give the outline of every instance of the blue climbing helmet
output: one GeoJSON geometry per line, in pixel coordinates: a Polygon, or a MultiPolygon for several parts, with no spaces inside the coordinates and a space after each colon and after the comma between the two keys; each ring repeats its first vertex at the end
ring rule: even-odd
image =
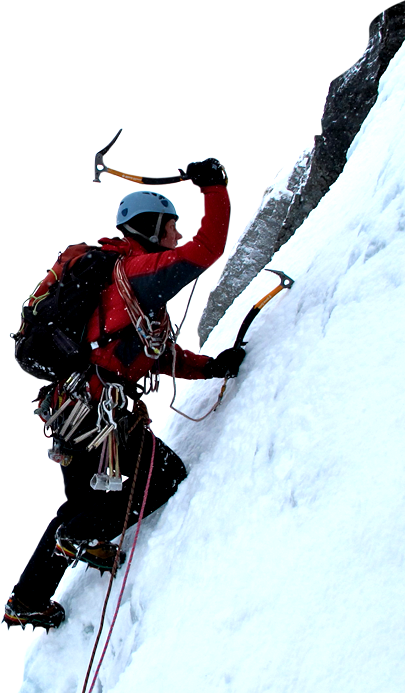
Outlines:
{"type": "Polygon", "coordinates": [[[121,231],[126,231],[132,234],[139,234],[147,237],[153,242],[158,242],[160,229],[165,227],[161,222],[173,217],[177,221],[178,217],[174,205],[164,196],[159,193],[147,191],[139,191],[127,195],[120,203],[117,214],[116,225],[121,231]]]}

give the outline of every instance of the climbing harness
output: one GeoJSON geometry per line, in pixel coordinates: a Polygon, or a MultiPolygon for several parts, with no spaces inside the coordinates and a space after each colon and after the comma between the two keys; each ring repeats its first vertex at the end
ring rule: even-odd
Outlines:
{"type": "Polygon", "coordinates": [[[145,432],[147,429],[152,437],[152,449],[147,480],[145,487],[137,525],[122,584],[114,614],[99,662],[96,668],[90,688],[88,693],[92,693],[111,638],[122,600],[138,539],[149,491],[154,462],[156,442],[155,436],[149,428],[150,420],[148,416],[146,406],[141,402],[135,404],[138,410],[138,417],[133,425],[131,431],[141,420],[143,424],[142,438],[133,477],[124,524],[117,550],[104,603],[98,631],[88,667],[82,691],[82,693],[85,693],[94,661],[104,624],[107,606],[111,592],[113,581],[118,568],[120,554],[127,528],[132,505],[135,488],[142,456],[145,436],[145,432]]]}

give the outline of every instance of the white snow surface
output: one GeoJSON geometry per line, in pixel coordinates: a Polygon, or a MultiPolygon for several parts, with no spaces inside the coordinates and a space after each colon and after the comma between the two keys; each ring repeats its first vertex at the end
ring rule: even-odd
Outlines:
{"type": "MultiPolygon", "coordinates": [[[[192,423],[174,414],[160,436],[183,457],[190,475],[167,505],[144,522],[112,640],[94,690],[102,693],[268,693],[402,693],[405,689],[405,495],[404,432],[405,386],[403,309],[405,297],[405,46],[401,47],[382,79],[379,98],[352,146],[343,174],[287,245],[278,252],[271,265],[296,279],[292,291],[283,291],[261,312],[248,331],[247,355],[237,379],[230,382],[221,408],[202,423],[192,423]]],[[[68,571],[55,597],[66,607],[67,621],[59,630],[41,634],[28,652],[21,693],[81,693],[109,577],[77,567],[68,571]]],[[[243,316],[278,281],[264,270],[233,304],[204,347],[213,355],[232,344],[243,316]]],[[[187,412],[199,416],[216,400],[220,380],[186,384],[178,403],[187,412]]],[[[122,568],[115,582],[106,620],[109,627],[122,580],[122,568]]],[[[131,530],[125,540],[129,549],[135,530],[131,530]]]]}

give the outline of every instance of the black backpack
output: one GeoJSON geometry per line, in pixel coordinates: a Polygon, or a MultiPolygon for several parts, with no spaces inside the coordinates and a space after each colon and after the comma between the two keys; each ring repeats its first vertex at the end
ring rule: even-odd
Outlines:
{"type": "Polygon", "coordinates": [[[38,296],[43,282],[28,305],[23,307],[22,316],[22,323],[18,333],[10,335],[15,339],[15,357],[22,369],[35,377],[54,382],[66,377],[74,371],[80,371],[89,364],[90,346],[84,339],[87,325],[90,318],[100,301],[101,293],[105,286],[112,281],[113,268],[120,254],[81,244],[77,246],[79,255],[64,263],[60,279],[55,281],[45,293],[43,298],[38,296]]]}

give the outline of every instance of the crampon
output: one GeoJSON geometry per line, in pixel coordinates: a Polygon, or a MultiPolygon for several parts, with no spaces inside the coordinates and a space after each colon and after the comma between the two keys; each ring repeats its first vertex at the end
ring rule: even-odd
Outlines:
{"type": "MultiPolygon", "coordinates": [[[[56,544],[54,552],[56,556],[62,556],[74,567],[78,561],[85,562],[88,566],[99,570],[101,575],[106,571],[111,572],[113,567],[117,551],[117,545],[104,541],[79,541],[64,537],[58,532],[56,536],[56,544]]],[[[125,562],[126,554],[122,550],[119,556],[118,569],[125,562]]]]}
{"type": "Polygon", "coordinates": [[[65,619],[65,613],[63,607],[58,603],[54,601],[49,601],[45,608],[36,610],[26,605],[13,594],[9,599],[5,607],[5,612],[3,620],[7,625],[8,629],[12,626],[20,626],[24,629],[27,624],[31,624],[33,628],[44,627],[48,633],[50,628],[58,628],[65,619]]]}

